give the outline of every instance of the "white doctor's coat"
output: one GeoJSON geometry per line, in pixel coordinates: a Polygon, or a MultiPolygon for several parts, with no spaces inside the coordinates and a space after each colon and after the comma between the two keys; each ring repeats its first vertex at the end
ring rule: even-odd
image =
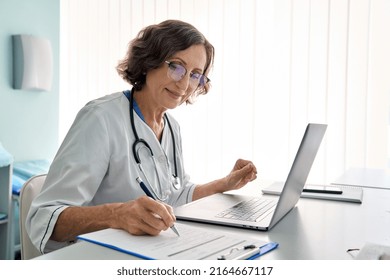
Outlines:
{"type": "MultiPolygon", "coordinates": [[[[115,202],[123,202],[135,199],[145,194],[136,181],[136,177],[140,176],[144,179],[136,163],[133,155],[132,146],[135,141],[135,137],[131,128],[129,110],[129,101],[123,93],[119,92],[91,101],[80,111],[57,153],[51,166],[42,191],[33,202],[27,218],[26,228],[32,241],[42,254],[67,245],[49,240],[59,215],[67,206],[89,206],[115,202]]],[[[153,132],[134,111],[134,120],[139,138],[145,139],[151,147],[159,169],[166,170],[169,165],[174,173],[173,146],[172,139],[168,125],[164,129],[161,144],[155,136],[153,132]]],[[[191,202],[195,185],[189,181],[189,177],[184,173],[182,149],[179,125],[172,116],[168,116],[173,129],[176,145],[176,158],[178,170],[178,176],[183,184],[179,190],[171,187],[171,193],[166,203],[175,206],[191,202]]],[[[151,158],[146,149],[141,149],[140,153],[142,165],[146,172],[152,184],[158,184],[157,178],[150,178],[148,174],[155,174],[155,165],[150,163],[151,158]]],[[[165,172],[166,176],[161,176],[161,187],[172,186],[170,172],[165,172]]]]}

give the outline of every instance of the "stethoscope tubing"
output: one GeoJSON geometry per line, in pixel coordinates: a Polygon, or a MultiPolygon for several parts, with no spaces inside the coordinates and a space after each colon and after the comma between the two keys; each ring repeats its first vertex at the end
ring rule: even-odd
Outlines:
{"type": "MultiPolygon", "coordinates": [[[[147,141],[139,137],[135,126],[134,117],[134,87],[130,93],[129,99],[130,105],[130,119],[131,125],[135,140],[132,146],[132,151],[136,162],[139,167],[140,171],[144,174],[146,180],[149,181],[142,167],[141,162],[137,149],[137,145],[142,144],[147,148],[150,153],[155,166],[157,173],[157,168],[153,152],[150,146],[147,141]]],[[[173,185],[177,190],[178,188],[177,186],[179,181],[178,174],[176,154],[176,143],[172,127],[167,115],[165,113],[164,117],[167,122],[171,135],[172,139],[173,149],[173,153],[174,165],[175,173],[172,175],[174,179],[173,185]]],[[[160,184],[161,189],[161,184],[159,176],[157,176],[160,184]]],[[[154,190],[153,191],[155,194],[154,190]]]]}

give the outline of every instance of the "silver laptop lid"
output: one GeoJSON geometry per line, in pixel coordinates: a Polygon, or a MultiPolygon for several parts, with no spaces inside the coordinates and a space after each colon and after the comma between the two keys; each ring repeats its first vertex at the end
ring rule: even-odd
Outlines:
{"type": "Polygon", "coordinates": [[[319,124],[309,123],[306,128],[305,132],[291,168],[279,199],[279,202],[271,221],[270,226],[271,228],[275,224],[293,208],[298,201],[300,197],[315,158],[327,128],[327,124],[319,124]]]}

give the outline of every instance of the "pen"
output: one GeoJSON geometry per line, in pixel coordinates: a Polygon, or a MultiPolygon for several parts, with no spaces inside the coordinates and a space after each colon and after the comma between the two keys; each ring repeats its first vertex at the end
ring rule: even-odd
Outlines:
{"type": "MultiPolygon", "coordinates": [[[[140,177],[137,177],[136,179],[140,186],[147,196],[155,200],[158,200],[151,192],[144,183],[140,177]]],[[[174,231],[177,236],[181,236],[180,235],[178,231],[174,225],[173,224],[170,228],[174,231]]]]}

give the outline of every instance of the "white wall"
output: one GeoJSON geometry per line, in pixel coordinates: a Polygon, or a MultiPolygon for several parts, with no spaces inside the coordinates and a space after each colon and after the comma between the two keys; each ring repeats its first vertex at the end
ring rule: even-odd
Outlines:
{"type": "Polygon", "coordinates": [[[60,25],[59,19],[60,11],[60,0],[43,0],[0,0],[0,142],[8,152],[12,154],[16,161],[43,159],[52,160],[58,147],[59,92],[59,67],[60,37],[59,33],[60,25]],[[18,90],[13,89],[13,65],[12,36],[16,34],[30,34],[50,40],[53,53],[53,73],[52,88],[50,92],[18,90]]]}
{"type": "Polygon", "coordinates": [[[390,26],[390,0],[276,0],[272,1],[238,0],[98,0],[81,1],[70,0],[61,2],[61,65],[60,138],[62,139],[79,109],[90,99],[128,88],[115,71],[116,62],[124,56],[128,43],[142,27],[170,18],[182,19],[193,24],[206,35],[216,48],[215,66],[211,77],[213,87],[207,96],[201,97],[195,105],[185,106],[174,111],[182,126],[187,171],[191,174],[195,181],[203,181],[227,174],[237,157],[252,159],[258,167],[260,177],[284,180],[291,164],[307,122],[321,122],[329,124],[328,131],[310,175],[311,182],[330,182],[350,167],[387,168],[388,133],[387,135],[390,83],[388,76],[390,68],[390,38],[386,27],[390,26]]]}

